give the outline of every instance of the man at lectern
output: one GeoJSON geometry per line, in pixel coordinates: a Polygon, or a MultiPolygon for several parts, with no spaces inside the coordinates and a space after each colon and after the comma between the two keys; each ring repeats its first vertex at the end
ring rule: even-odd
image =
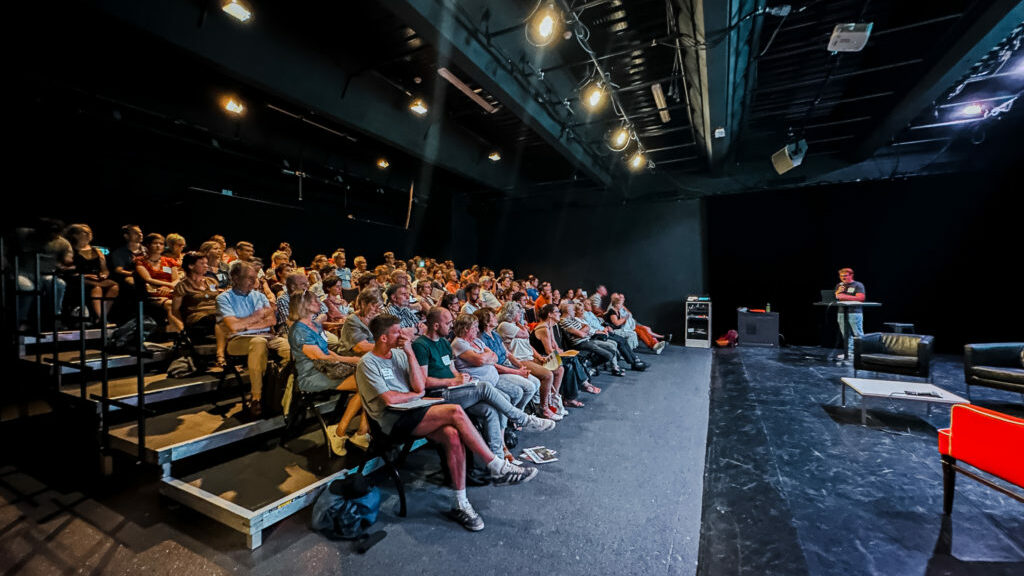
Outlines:
{"type": "MultiPolygon", "coordinates": [[[[846,307],[845,314],[841,311],[837,315],[840,331],[846,347],[846,354],[837,355],[837,359],[844,360],[853,356],[853,337],[863,336],[863,318],[862,307],[854,305],[846,307]]],[[[846,302],[865,302],[865,288],[862,283],[854,280],[854,271],[850,268],[844,268],[839,270],[840,283],[835,287],[835,294],[837,301],[846,302]]]]}

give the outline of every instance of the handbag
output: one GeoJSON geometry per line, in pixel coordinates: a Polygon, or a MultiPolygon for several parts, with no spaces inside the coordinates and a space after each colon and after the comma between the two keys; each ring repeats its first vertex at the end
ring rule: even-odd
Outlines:
{"type": "Polygon", "coordinates": [[[342,362],[319,359],[313,361],[314,368],[328,377],[334,380],[344,380],[353,375],[356,370],[356,366],[342,362]]]}

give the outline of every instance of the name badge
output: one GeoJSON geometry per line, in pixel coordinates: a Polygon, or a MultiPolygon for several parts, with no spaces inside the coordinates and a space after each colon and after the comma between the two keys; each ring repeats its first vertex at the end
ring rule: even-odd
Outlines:
{"type": "Polygon", "coordinates": [[[171,267],[165,266],[163,268],[162,266],[162,271],[166,273],[170,274],[174,271],[173,270],[171,267]]]}
{"type": "Polygon", "coordinates": [[[846,291],[847,291],[848,294],[854,294],[855,292],[855,288],[853,287],[848,287],[846,291]]]}
{"type": "Polygon", "coordinates": [[[390,368],[383,368],[381,371],[382,377],[385,379],[393,379],[394,377],[394,373],[392,369],[390,368]]]}
{"type": "Polygon", "coordinates": [[[441,359],[442,363],[446,366],[449,366],[451,363],[450,357],[448,355],[444,355],[441,359]]]}

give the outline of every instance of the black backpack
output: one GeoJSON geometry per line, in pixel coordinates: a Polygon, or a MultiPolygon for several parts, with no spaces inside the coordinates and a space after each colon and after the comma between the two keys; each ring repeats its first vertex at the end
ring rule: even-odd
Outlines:
{"type": "MultiPolygon", "coordinates": [[[[138,323],[137,318],[131,318],[112,332],[109,337],[108,344],[108,348],[113,351],[126,352],[134,352],[138,351],[138,323]]],[[[149,317],[143,317],[143,342],[157,329],[157,325],[156,321],[149,317]]]]}

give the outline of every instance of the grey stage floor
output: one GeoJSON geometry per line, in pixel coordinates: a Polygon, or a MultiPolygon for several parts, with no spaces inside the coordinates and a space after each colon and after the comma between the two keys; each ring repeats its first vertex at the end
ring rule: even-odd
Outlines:
{"type": "Polygon", "coordinates": [[[521,446],[545,445],[559,451],[560,461],[541,466],[539,477],[525,486],[469,488],[469,497],[488,525],[482,533],[469,533],[440,516],[449,502],[430,476],[440,465],[431,450],[414,453],[404,471],[409,498],[409,518],[397,519],[397,497],[386,478],[377,478],[385,497],[377,529],[387,530],[388,536],[365,555],[356,555],[349,542],[333,542],[309,531],[307,510],[264,532],[264,545],[252,553],[245,549],[243,536],[190,510],[161,501],[152,480],[85,494],[39,481],[32,473],[12,466],[0,468],[0,573],[46,574],[75,572],[96,573],[197,574],[242,573],[265,574],[477,574],[695,574],[698,553],[712,355],[710,351],[669,347],[661,357],[645,356],[653,366],[645,373],[628,372],[624,379],[601,375],[594,383],[605,388],[601,396],[582,395],[587,407],[576,410],[551,433],[523,435],[521,446]]]}

